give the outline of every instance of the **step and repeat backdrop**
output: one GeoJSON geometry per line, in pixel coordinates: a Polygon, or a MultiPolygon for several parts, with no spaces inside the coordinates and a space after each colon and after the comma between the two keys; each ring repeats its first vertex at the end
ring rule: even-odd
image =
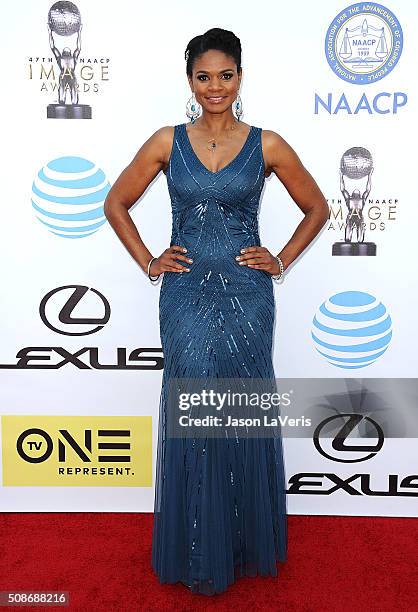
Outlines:
{"type": "MultiPolygon", "coordinates": [[[[190,95],[183,54],[188,40],[214,26],[233,30],[243,45],[241,96],[245,123],[276,131],[289,142],[318,183],[329,204],[330,218],[318,237],[287,271],[284,282],[274,285],[276,301],[274,364],[277,378],[291,389],[316,389],[311,401],[321,406],[321,417],[307,435],[284,437],[289,514],[412,516],[417,515],[418,480],[417,415],[417,253],[416,126],[418,90],[416,76],[418,5],[411,0],[388,0],[389,4],[335,1],[281,3],[271,0],[237,5],[216,0],[190,9],[190,2],[120,2],[23,0],[3,7],[1,29],[5,74],[1,99],[3,178],[1,338],[1,511],[153,511],[159,399],[164,361],[158,327],[159,284],[152,285],[118,239],[104,215],[103,204],[110,187],[146,139],[161,126],[186,122],[186,103],[190,95]]],[[[165,177],[161,172],[129,212],[149,250],[157,257],[171,242],[171,208],[165,177]]],[[[261,242],[276,254],[290,238],[303,215],[274,174],[265,183],[259,214],[261,242]]],[[[312,408],[308,398],[301,413],[312,408]]]]}

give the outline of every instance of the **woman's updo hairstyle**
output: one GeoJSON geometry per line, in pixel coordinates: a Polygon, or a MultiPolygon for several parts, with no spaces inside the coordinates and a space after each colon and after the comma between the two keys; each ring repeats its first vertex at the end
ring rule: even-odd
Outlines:
{"type": "Polygon", "coordinates": [[[240,40],[233,32],[219,28],[213,28],[201,35],[199,35],[190,40],[185,51],[186,67],[186,72],[189,77],[192,77],[192,71],[195,60],[208,50],[219,50],[233,58],[237,66],[237,72],[241,73],[241,45],[240,40]]]}

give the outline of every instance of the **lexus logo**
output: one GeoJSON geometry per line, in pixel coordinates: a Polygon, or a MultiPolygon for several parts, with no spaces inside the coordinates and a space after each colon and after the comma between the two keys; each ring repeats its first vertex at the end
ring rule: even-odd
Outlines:
{"type": "Polygon", "coordinates": [[[341,414],[334,415],[322,421],[316,428],[313,435],[313,442],[318,452],[325,457],[333,461],[344,463],[353,463],[367,461],[373,457],[381,450],[384,440],[384,434],[382,429],[378,423],[369,417],[356,414],[341,414]],[[368,430],[372,432],[377,441],[370,444],[370,435],[368,435],[368,443],[362,444],[350,443],[349,436],[355,429],[359,430],[359,424],[363,424],[368,430]],[[329,436],[323,435],[323,431],[332,421],[344,419],[345,422],[333,437],[331,444],[329,436]]]}
{"type": "MultiPolygon", "coordinates": [[[[138,347],[130,348],[122,346],[115,347],[113,356],[110,360],[103,357],[98,346],[90,346],[72,347],[70,351],[66,347],[56,346],[54,341],[54,345],[41,346],[37,343],[21,348],[16,352],[16,363],[0,363],[0,369],[59,369],[70,364],[79,370],[161,370],[165,366],[161,347],[138,347]]],[[[97,290],[83,285],[73,284],[52,289],[42,298],[39,308],[39,313],[43,323],[50,329],[59,334],[67,336],[87,336],[101,330],[109,322],[111,309],[109,302],[104,295],[97,290]]]]}
{"type": "Polygon", "coordinates": [[[44,324],[53,331],[63,335],[72,336],[83,336],[92,334],[102,329],[109,320],[110,316],[110,305],[105,296],[95,289],[82,285],[68,285],[53,289],[44,296],[39,307],[40,316],[44,324]],[[95,314],[88,316],[77,316],[72,312],[78,308],[83,312],[88,310],[95,314]]]}

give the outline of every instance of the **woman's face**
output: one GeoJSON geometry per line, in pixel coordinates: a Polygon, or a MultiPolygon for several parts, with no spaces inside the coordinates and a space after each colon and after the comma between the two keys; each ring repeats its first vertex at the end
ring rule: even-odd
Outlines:
{"type": "Polygon", "coordinates": [[[194,61],[192,78],[188,78],[191,89],[195,92],[196,99],[201,105],[204,110],[210,113],[221,113],[231,106],[237,96],[241,79],[242,73],[238,75],[236,62],[232,57],[217,50],[208,50],[194,61]]]}

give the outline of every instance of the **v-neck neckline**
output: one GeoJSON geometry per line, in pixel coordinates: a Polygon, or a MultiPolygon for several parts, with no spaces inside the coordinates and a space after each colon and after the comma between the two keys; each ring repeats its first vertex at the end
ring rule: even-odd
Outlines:
{"type": "Polygon", "coordinates": [[[239,159],[242,154],[246,148],[254,129],[254,126],[250,126],[249,132],[240,150],[234,158],[226,165],[218,170],[214,172],[208,169],[203,163],[197,155],[194,150],[191,143],[186,127],[186,123],[182,124],[186,142],[193,156],[199,164],[209,175],[216,176],[228,168],[239,159]]]}

